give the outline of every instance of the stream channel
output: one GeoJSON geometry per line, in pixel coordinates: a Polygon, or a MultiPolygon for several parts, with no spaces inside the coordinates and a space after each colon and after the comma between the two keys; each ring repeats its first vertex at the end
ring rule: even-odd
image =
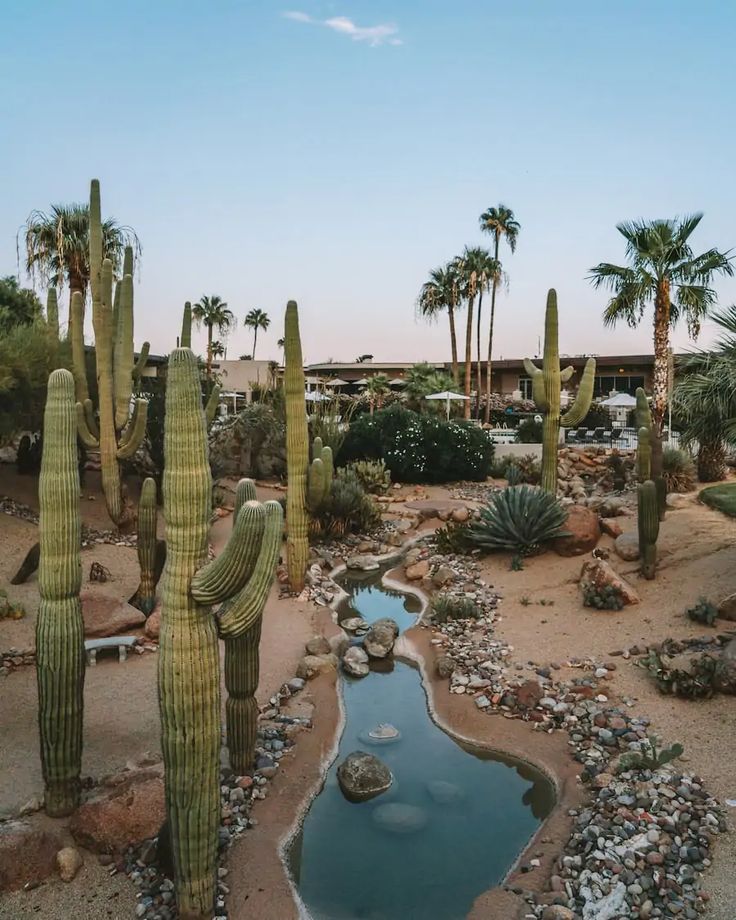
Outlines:
{"type": "MultiPolygon", "coordinates": [[[[337,756],[288,851],[289,870],[312,920],[462,920],[479,894],[501,882],[554,803],[554,787],[548,778],[524,762],[453,739],[431,720],[419,669],[405,660],[394,658],[372,662],[369,676],[359,679],[341,676],[345,721],[337,756]],[[349,753],[360,750],[375,754],[390,768],[394,779],[389,790],[368,802],[352,803],[344,797],[337,782],[336,769],[349,753]],[[397,740],[373,741],[368,733],[386,722],[400,731],[397,740]]],[[[369,623],[386,616],[396,620],[401,632],[413,625],[422,606],[416,595],[401,593],[382,584],[382,571],[361,575],[349,572],[337,579],[349,596],[338,607],[338,620],[361,615],[369,623]]]]}

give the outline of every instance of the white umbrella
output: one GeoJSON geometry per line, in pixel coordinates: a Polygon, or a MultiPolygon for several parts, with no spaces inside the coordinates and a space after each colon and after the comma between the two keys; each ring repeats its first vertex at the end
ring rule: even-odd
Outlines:
{"type": "Polygon", "coordinates": [[[447,418],[449,421],[450,413],[450,401],[462,401],[469,400],[469,397],[450,391],[443,391],[438,393],[427,395],[425,398],[429,400],[442,400],[446,401],[446,412],[447,418]]]}
{"type": "Polygon", "coordinates": [[[348,385],[348,381],[338,378],[334,378],[326,382],[325,386],[330,387],[340,387],[348,385]]]}
{"type": "Polygon", "coordinates": [[[393,387],[394,386],[403,386],[407,383],[404,379],[400,378],[394,378],[389,380],[389,385],[393,387]]]}
{"type": "Polygon", "coordinates": [[[636,399],[628,394],[626,393],[619,393],[608,398],[600,403],[601,406],[610,407],[622,407],[629,408],[636,405],[636,399]]]}
{"type": "Polygon", "coordinates": [[[367,378],[361,378],[361,379],[351,382],[355,385],[362,386],[366,386],[369,382],[367,378]]]}

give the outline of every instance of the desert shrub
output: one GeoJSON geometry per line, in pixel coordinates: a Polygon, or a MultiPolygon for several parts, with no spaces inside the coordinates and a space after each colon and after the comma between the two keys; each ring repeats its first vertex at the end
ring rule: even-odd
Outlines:
{"type": "Polygon", "coordinates": [[[519,467],[515,462],[511,462],[507,467],[505,477],[509,486],[513,486],[521,484],[523,480],[522,477],[522,473],[519,467]]]}
{"type": "Polygon", "coordinates": [[[354,474],[361,483],[366,491],[372,494],[384,494],[390,488],[391,480],[391,475],[383,460],[367,460],[363,461],[352,461],[344,469],[354,474]]]}
{"type": "Polygon", "coordinates": [[[6,590],[0,589],[0,620],[5,619],[19,620],[25,617],[27,612],[24,606],[18,602],[10,602],[6,590]]]}
{"type": "Polygon", "coordinates": [[[430,611],[432,621],[436,623],[444,623],[449,620],[468,619],[478,619],[482,614],[481,608],[469,597],[440,593],[431,600],[430,611]]]}
{"type": "Polygon", "coordinates": [[[469,524],[465,522],[461,523],[450,521],[435,532],[435,539],[438,552],[442,554],[464,554],[468,552],[470,548],[470,543],[468,537],[469,524]]]}
{"type": "Polygon", "coordinates": [[[516,430],[516,441],[520,443],[542,443],[542,422],[537,421],[533,418],[526,418],[520,422],[516,430]]]}
{"type": "Polygon", "coordinates": [[[593,584],[586,584],[583,589],[583,602],[584,606],[602,610],[621,610],[624,606],[624,601],[623,596],[619,588],[613,585],[605,585],[598,587],[593,584]]]}
{"type": "Polygon", "coordinates": [[[356,460],[383,460],[394,481],[435,483],[462,480],[482,481],[488,476],[493,455],[493,444],[483,430],[473,424],[462,422],[448,422],[432,416],[422,416],[400,406],[392,406],[369,416],[363,415],[353,419],[338,458],[338,465],[344,465],[356,460]]]}
{"type": "Polygon", "coordinates": [[[495,479],[506,479],[506,471],[512,459],[509,455],[505,455],[503,456],[494,458],[489,468],[489,476],[495,479]]]}
{"type": "Polygon", "coordinates": [[[541,476],[541,467],[539,459],[533,454],[525,454],[516,457],[507,455],[494,459],[491,465],[489,475],[494,478],[505,478],[512,485],[524,483],[535,485],[539,483],[541,476]],[[509,480],[508,471],[511,466],[517,468],[511,475],[516,481],[509,480]]]}
{"type": "Polygon", "coordinates": [[[556,497],[537,487],[526,485],[513,486],[493,494],[487,505],[480,510],[480,520],[472,522],[468,529],[468,537],[471,544],[485,551],[508,550],[519,556],[529,555],[540,550],[544,544],[565,533],[563,527],[568,513],[556,497]]]}
{"type": "Polygon", "coordinates": [[[343,469],[338,471],[331,485],[330,494],[313,519],[315,535],[325,538],[341,536],[355,532],[365,532],[375,526],[380,521],[380,516],[373,502],[354,473],[343,469]]]}
{"type": "Polygon", "coordinates": [[[689,618],[694,621],[710,626],[713,626],[718,614],[718,610],[716,606],[710,602],[704,597],[700,597],[697,603],[686,611],[689,618]]]}
{"type": "Polygon", "coordinates": [[[695,467],[692,458],[685,450],[669,447],[665,447],[663,451],[663,475],[667,488],[667,492],[688,492],[693,490],[696,485],[695,467]]]}
{"type": "Polygon", "coordinates": [[[629,751],[621,755],[620,762],[620,770],[625,771],[632,769],[638,769],[655,771],[683,755],[684,749],[682,744],[676,743],[666,748],[659,748],[657,736],[652,736],[642,742],[640,751],[629,751]]]}

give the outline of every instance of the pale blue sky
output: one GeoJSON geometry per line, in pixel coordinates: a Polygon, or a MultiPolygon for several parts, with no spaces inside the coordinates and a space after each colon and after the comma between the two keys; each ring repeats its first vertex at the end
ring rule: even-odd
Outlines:
{"type": "MultiPolygon", "coordinates": [[[[606,3],[583,0],[375,0],[259,2],[228,0],[131,0],[110,4],[81,0],[3,0],[0,27],[0,274],[16,272],[16,231],[32,209],[85,198],[91,176],[101,178],[104,213],[136,228],[145,248],[136,293],[136,343],[150,337],[154,352],[167,351],[174,343],[182,302],[208,292],[223,295],[240,320],[254,306],[269,312],[273,327],[259,339],[258,357],[276,357],[285,301],[299,300],[306,360],[351,360],[364,351],[387,360],[449,358],[446,327],[415,323],[413,302],[428,271],[471,244],[484,243],[476,222],[483,208],[503,202],[512,207],[522,225],[517,254],[505,258],[511,286],[498,302],[496,357],[535,353],[547,287],[558,288],[563,352],[650,351],[650,329],[605,331],[599,318],[606,299],[584,280],[591,264],[624,259],[616,221],[705,211],[693,243],[699,248],[736,246],[736,184],[733,180],[736,7],[725,0],[621,0],[606,3]]],[[[229,356],[250,351],[251,335],[240,327],[230,339],[229,356]]],[[[736,280],[718,285],[723,304],[736,300],[736,280]]],[[[675,337],[677,347],[688,346],[684,327],[675,337]]]]}

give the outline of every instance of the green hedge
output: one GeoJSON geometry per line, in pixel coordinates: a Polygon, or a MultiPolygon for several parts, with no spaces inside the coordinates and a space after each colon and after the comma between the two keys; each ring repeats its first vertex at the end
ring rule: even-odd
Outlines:
{"type": "Polygon", "coordinates": [[[338,465],[343,465],[355,460],[371,459],[384,461],[394,481],[418,483],[439,483],[463,480],[484,481],[489,474],[493,456],[493,444],[485,432],[474,424],[458,421],[449,422],[427,415],[421,415],[399,406],[393,406],[376,412],[373,416],[361,416],[354,419],[338,457],[338,465]]]}

